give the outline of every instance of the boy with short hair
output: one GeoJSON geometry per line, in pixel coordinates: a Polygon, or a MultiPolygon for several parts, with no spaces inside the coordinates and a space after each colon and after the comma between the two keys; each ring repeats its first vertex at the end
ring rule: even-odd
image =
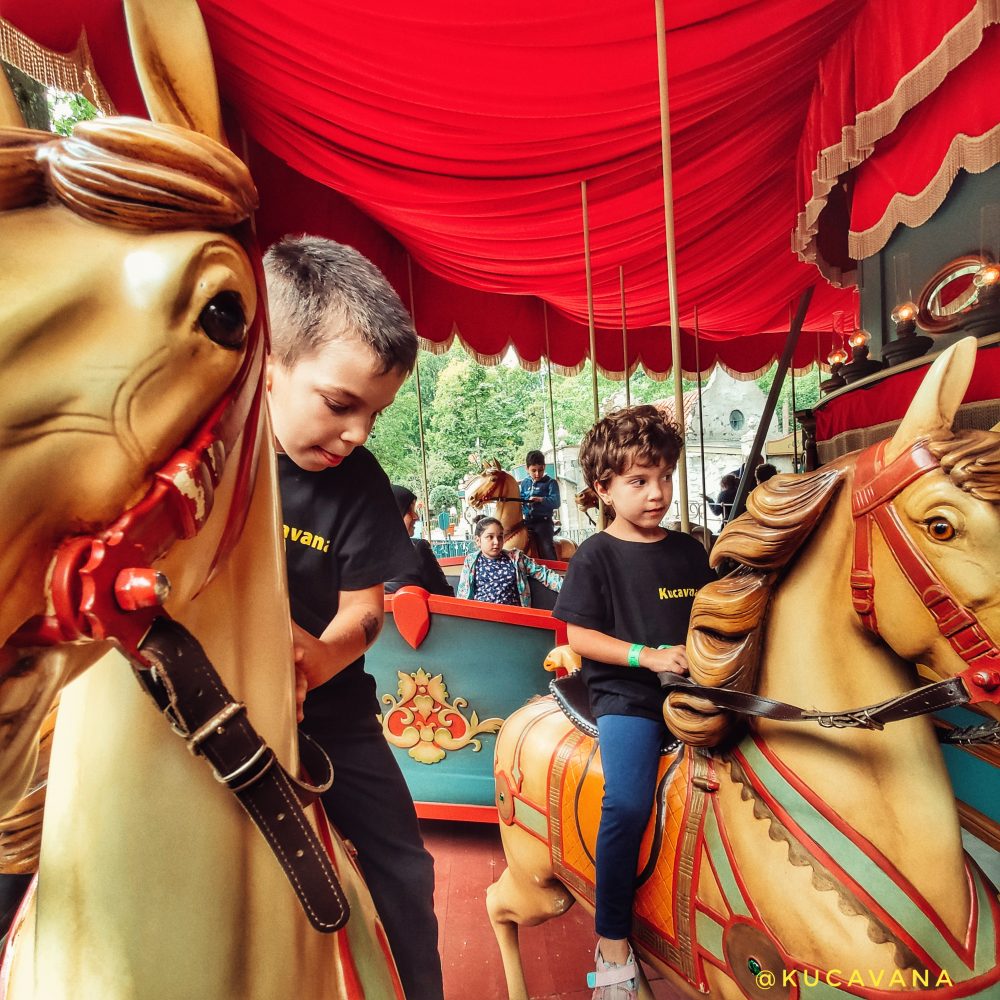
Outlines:
{"type": "Polygon", "coordinates": [[[553,560],[557,558],[554,542],[554,530],[553,517],[560,507],[560,493],[557,481],[546,474],[545,454],[538,450],[528,451],[525,462],[528,475],[520,482],[520,494],[522,505],[522,514],[526,526],[534,535],[538,549],[538,558],[553,560]]]}
{"type": "Polygon", "coordinates": [[[375,716],[379,710],[374,679],[364,671],[364,655],[377,636],[383,623],[383,582],[412,568],[412,548],[384,471],[364,446],[378,414],[391,404],[416,360],[417,340],[410,317],[381,272],[354,249],[317,237],[287,238],[271,247],[264,259],[273,342],[265,380],[277,451],[298,686],[305,698],[301,728],[324,748],[333,762],[335,779],[322,801],[330,819],[357,850],[359,863],[387,934],[407,997],[436,1000],[443,996],[433,899],[433,860],[423,846],[412,798],[375,716]]]}
{"type": "Polygon", "coordinates": [[[683,442],[678,428],[652,406],[642,405],[614,412],[593,426],[581,442],[580,461],[585,481],[617,515],[605,530],[584,540],[571,561],[553,615],[567,623],[568,643],[580,656],[591,709],[597,721],[605,788],[596,848],[596,984],[592,1000],[636,1000],[637,968],[629,943],[639,848],[652,808],[660,747],[667,732],[662,713],[663,696],[658,673],[687,673],[685,643],[694,593],[712,578],[704,547],[691,536],[659,527],[672,500],[672,476],[683,442]]]}

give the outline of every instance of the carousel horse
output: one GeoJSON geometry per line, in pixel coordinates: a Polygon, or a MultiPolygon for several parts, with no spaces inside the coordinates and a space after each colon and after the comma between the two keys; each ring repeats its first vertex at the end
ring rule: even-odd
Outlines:
{"type": "MultiPolygon", "coordinates": [[[[354,859],[315,803],[301,806],[292,645],[271,433],[263,400],[264,305],[262,276],[248,220],[257,196],[244,164],[222,144],[214,75],[196,3],[125,4],[147,103],[159,123],[112,117],[78,126],[70,139],[4,124],[0,128],[0,311],[2,554],[0,558],[0,797],[6,810],[26,788],[35,765],[38,729],[56,698],[60,698],[48,776],[37,884],[14,921],[0,976],[2,997],[89,1000],[207,997],[233,999],[403,997],[385,937],[354,859]]],[[[323,760],[309,761],[312,780],[323,781],[323,760]]],[[[0,94],[0,115],[13,104],[0,94]]]]}
{"type": "MultiPolygon", "coordinates": [[[[893,439],[804,475],[778,475],[752,492],[746,512],[723,531],[711,559],[734,559],[739,568],[698,591],[686,645],[691,677],[672,679],[663,712],[668,725],[685,743],[663,748],[654,809],[641,846],[631,940],[636,953],[657,968],[685,995],[709,994],[714,1000],[861,997],[979,998],[1000,996],[1000,910],[995,889],[963,849],[956,805],[930,711],[969,703],[1000,719],[1000,432],[950,430],[975,363],[975,341],[966,339],[935,361],[893,439]],[[915,663],[935,682],[919,688],[915,663]]],[[[577,900],[593,910],[595,844],[603,783],[598,745],[549,696],[523,708],[506,720],[496,746],[497,803],[508,869],[488,892],[488,910],[501,947],[510,998],[526,998],[516,930],[559,915],[577,900]]],[[[1000,742],[997,722],[954,733],[955,742],[1000,742]]]]}
{"type": "MultiPolygon", "coordinates": [[[[514,477],[500,468],[499,462],[484,462],[483,470],[466,484],[465,495],[470,506],[478,510],[489,503],[495,503],[495,515],[504,529],[504,549],[521,549],[529,557],[538,558],[539,554],[534,534],[526,525],[523,517],[519,486],[514,477]]],[[[557,560],[567,561],[577,549],[576,544],[569,539],[557,538],[554,543],[557,560]]]]}

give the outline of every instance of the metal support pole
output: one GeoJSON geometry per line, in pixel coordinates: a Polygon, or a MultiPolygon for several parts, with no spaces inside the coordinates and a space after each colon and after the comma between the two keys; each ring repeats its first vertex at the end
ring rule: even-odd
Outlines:
{"type": "Polygon", "coordinates": [[[711,549],[710,534],[707,523],[708,511],[707,488],[705,462],[703,415],[702,382],[700,363],[700,333],[697,304],[693,311],[693,317],[695,341],[695,358],[697,373],[698,408],[699,430],[699,440],[701,467],[702,497],[702,524],[704,529],[703,542],[707,551],[711,549]]]}
{"type": "MultiPolygon", "coordinates": [[[[670,125],[664,0],[655,0],[661,134],[661,151],[664,193],[664,208],[671,332],[671,348],[674,385],[675,413],[684,440],[685,435],[685,422],[682,384],[679,310],[677,292],[677,274],[672,185],[670,125]]],[[[689,532],[688,495],[686,449],[682,448],[678,461],[678,500],[680,508],[682,529],[689,532]]]]}
{"type": "Polygon", "coordinates": [[[552,377],[552,362],[550,353],[548,321],[547,316],[547,304],[543,299],[543,318],[547,372],[548,394],[550,425],[552,429],[553,453],[553,463],[558,477],[558,447],[556,426],[555,422],[552,377]]]}
{"type": "Polygon", "coordinates": [[[753,474],[754,464],[761,451],[780,391],[797,343],[813,291],[813,287],[809,286],[803,292],[783,350],[774,381],[769,392],[750,454],[747,459],[734,501],[730,520],[734,520],[744,511],[746,498],[750,490],[749,482],[753,474]]]}
{"type": "Polygon", "coordinates": [[[590,352],[593,412],[595,423],[599,418],[599,412],[596,355],[596,338],[593,297],[588,205],[586,180],[581,180],[581,189],[582,219],[584,244],[586,291],[588,314],[589,346],[590,352]]]}
{"type": "Polygon", "coordinates": [[[630,393],[630,368],[628,354],[628,336],[624,274],[623,266],[619,266],[620,291],[622,318],[623,369],[625,385],[625,399],[626,407],[631,406],[630,393]]]}
{"type": "MultiPolygon", "coordinates": [[[[431,537],[431,511],[429,501],[429,493],[427,472],[421,385],[420,374],[419,351],[418,347],[414,370],[418,415],[418,429],[420,445],[423,489],[425,537],[428,542],[431,537]]],[[[412,267],[412,261],[410,256],[407,252],[407,267],[409,290],[409,301],[411,317],[416,330],[416,321],[412,267]]]]}

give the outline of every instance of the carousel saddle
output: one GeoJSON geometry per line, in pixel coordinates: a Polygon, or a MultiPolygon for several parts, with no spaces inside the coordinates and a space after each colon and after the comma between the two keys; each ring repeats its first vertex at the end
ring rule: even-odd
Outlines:
{"type": "MultiPolygon", "coordinates": [[[[597,722],[590,709],[588,693],[582,675],[578,670],[561,677],[550,680],[549,688],[557,704],[576,728],[597,741],[598,737],[597,722]]],[[[676,753],[681,742],[667,729],[660,750],[661,755],[676,753]]]]}

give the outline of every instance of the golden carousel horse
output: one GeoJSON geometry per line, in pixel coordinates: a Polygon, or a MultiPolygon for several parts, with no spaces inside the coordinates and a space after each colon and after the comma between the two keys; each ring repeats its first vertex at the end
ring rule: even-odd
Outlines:
{"type": "MultiPolygon", "coordinates": [[[[495,504],[495,515],[504,529],[504,549],[519,549],[532,558],[538,558],[539,554],[535,537],[525,523],[522,512],[519,485],[513,476],[500,468],[499,462],[484,462],[482,471],[471,479],[465,486],[466,500],[472,508],[479,510],[489,503],[495,504]]],[[[577,545],[569,539],[557,538],[554,542],[557,560],[567,561],[577,549],[577,545]]]]}
{"type": "MultiPolygon", "coordinates": [[[[686,647],[692,676],[674,680],[663,711],[668,724],[687,744],[664,750],[653,811],[640,853],[631,942],[638,954],[660,970],[686,995],[708,994],[716,1000],[864,997],[979,998],[1000,996],[1000,912],[996,890],[963,849],[957,810],[930,712],[969,703],[1000,719],[1000,432],[950,430],[975,364],[975,340],[965,340],[936,360],[892,440],[838,460],[812,474],[776,476],[750,494],[747,512],[723,531],[712,560],[734,559],[739,568],[698,592],[686,647]],[[916,662],[936,683],[918,688],[916,662]]],[[[488,909],[500,944],[511,998],[526,998],[516,930],[559,915],[577,900],[593,910],[595,842],[603,787],[599,747],[549,697],[529,704],[508,719],[497,738],[497,802],[508,869],[488,893],[488,909]]],[[[950,733],[955,742],[1000,742],[998,723],[950,733]]]]}
{"type": "MultiPolygon", "coordinates": [[[[61,697],[48,778],[37,886],[15,919],[0,975],[2,997],[89,1000],[207,997],[236,1000],[402,997],[398,977],[366,887],[349,852],[315,805],[300,805],[299,765],[291,636],[271,434],[261,391],[265,328],[262,278],[248,223],[257,196],[244,164],[223,145],[207,38],[194,2],[126,6],[147,102],[162,124],[112,117],[78,126],[70,139],[4,124],[0,129],[0,356],[2,555],[0,559],[0,804],[5,811],[27,788],[36,758],[38,729],[56,697],[61,697]],[[186,61],[173,47],[178,38],[195,51],[186,61]]],[[[324,781],[324,764],[309,762],[312,779],[324,781]]],[[[14,105],[0,94],[0,117],[14,105]]]]}

